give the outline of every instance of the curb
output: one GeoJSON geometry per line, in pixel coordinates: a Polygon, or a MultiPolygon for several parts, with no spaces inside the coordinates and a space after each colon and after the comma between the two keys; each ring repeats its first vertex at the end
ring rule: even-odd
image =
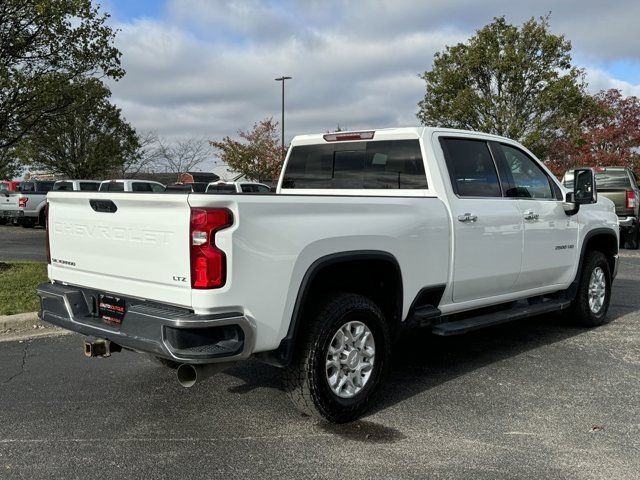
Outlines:
{"type": "Polygon", "coordinates": [[[62,335],[72,333],[71,332],[41,321],[38,317],[37,312],[30,312],[13,315],[0,316],[0,343],[8,341],[23,341],[43,337],[62,335]]]}
{"type": "Polygon", "coordinates": [[[12,315],[0,316],[0,331],[9,330],[31,328],[34,326],[46,325],[39,320],[37,312],[29,312],[27,313],[23,313],[12,315]]]}

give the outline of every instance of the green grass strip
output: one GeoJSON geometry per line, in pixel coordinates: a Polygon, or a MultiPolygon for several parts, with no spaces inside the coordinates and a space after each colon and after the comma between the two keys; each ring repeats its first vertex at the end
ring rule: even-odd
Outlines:
{"type": "Polygon", "coordinates": [[[0,315],[10,315],[20,313],[36,311],[39,309],[39,300],[35,292],[36,286],[41,283],[47,281],[47,265],[43,263],[19,262],[0,262],[0,315]]]}

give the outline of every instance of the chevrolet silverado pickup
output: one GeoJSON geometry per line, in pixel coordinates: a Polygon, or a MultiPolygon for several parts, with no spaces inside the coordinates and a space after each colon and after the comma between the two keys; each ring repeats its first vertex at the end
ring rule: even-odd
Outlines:
{"type": "Polygon", "coordinates": [[[576,323],[593,327],[605,322],[618,260],[618,221],[612,201],[597,195],[592,169],[575,170],[575,187],[569,192],[529,150],[507,138],[467,131],[420,127],[296,136],[290,145],[275,195],[191,193],[185,195],[94,192],[52,192],[49,196],[48,221],[49,282],[36,288],[41,300],[41,319],[87,336],[84,346],[86,356],[107,356],[123,349],[149,354],[177,371],[178,379],[185,387],[250,356],[283,368],[285,388],[300,411],[336,422],[352,421],[365,411],[379,387],[390,360],[392,342],[403,329],[422,327],[444,337],[531,316],[563,311],[576,323]]]}

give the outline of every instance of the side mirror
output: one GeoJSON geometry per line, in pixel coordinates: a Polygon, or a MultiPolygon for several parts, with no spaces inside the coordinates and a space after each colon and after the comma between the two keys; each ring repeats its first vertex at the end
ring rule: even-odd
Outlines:
{"type": "Polygon", "coordinates": [[[563,204],[564,212],[569,216],[575,215],[579,210],[580,206],[575,200],[575,193],[572,191],[566,194],[565,202],[563,204]]]}
{"type": "Polygon", "coordinates": [[[597,192],[594,173],[592,169],[576,169],[574,172],[574,185],[575,203],[580,205],[597,203],[597,192]]]}

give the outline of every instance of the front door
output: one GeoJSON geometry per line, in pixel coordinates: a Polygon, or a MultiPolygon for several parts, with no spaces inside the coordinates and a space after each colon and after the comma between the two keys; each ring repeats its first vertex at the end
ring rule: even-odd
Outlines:
{"type": "Polygon", "coordinates": [[[578,226],[575,216],[567,216],[563,208],[562,193],[542,167],[535,159],[522,150],[512,145],[499,144],[503,156],[497,160],[504,163],[511,186],[506,195],[514,197],[524,223],[524,247],[521,273],[516,285],[517,290],[526,290],[545,286],[568,283],[571,279],[578,251],[578,226]]]}

